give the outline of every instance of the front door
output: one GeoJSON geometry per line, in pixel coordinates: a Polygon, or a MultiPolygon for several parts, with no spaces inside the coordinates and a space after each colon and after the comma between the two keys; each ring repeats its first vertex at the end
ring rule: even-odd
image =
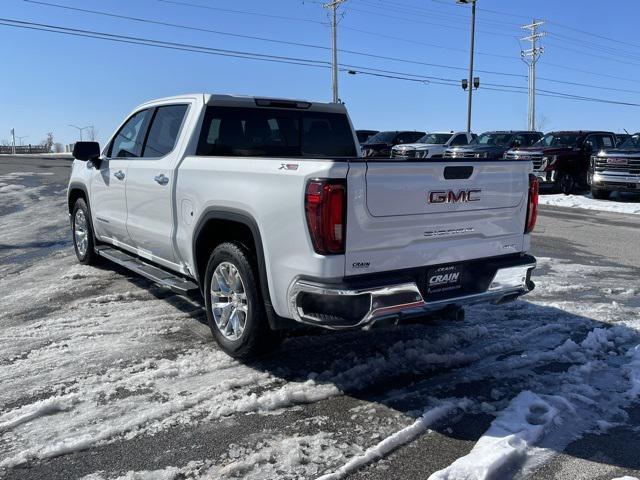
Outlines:
{"type": "Polygon", "coordinates": [[[95,232],[100,240],[110,240],[114,243],[130,244],[130,238],[126,226],[127,211],[126,186],[129,166],[131,159],[140,156],[149,121],[150,111],[144,110],[134,114],[125,122],[111,142],[94,173],[90,186],[91,192],[91,208],[95,232]]]}
{"type": "Polygon", "coordinates": [[[127,229],[133,245],[141,256],[157,261],[162,260],[173,263],[176,259],[172,241],[174,224],[173,209],[173,197],[175,177],[174,173],[179,157],[178,139],[188,108],[186,104],[163,105],[154,109],[148,135],[141,156],[130,161],[127,176],[126,190],[127,202],[127,229]]]}

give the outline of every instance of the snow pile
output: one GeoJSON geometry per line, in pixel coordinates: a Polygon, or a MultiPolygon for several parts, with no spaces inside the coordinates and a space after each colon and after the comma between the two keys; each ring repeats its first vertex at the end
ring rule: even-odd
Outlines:
{"type": "Polygon", "coordinates": [[[554,425],[554,420],[559,412],[558,408],[552,405],[549,399],[528,391],[524,391],[511,401],[509,405],[492,423],[491,427],[487,431],[477,442],[469,454],[460,458],[446,468],[431,475],[428,480],[481,480],[492,478],[502,469],[523,457],[527,449],[542,437],[545,432],[554,425]]]}
{"type": "Polygon", "coordinates": [[[291,436],[275,435],[267,439],[254,437],[254,443],[250,446],[235,444],[230,444],[227,451],[217,462],[207,461],[193,461],[181,468],[172,466],[154,471],[129,471],[122,475],[108,475],[104,472],[99,472],[86,476],[81,480],[175,480],[185,478],[222,479],[240,478],[247,480],[312,478],[322,471],[327,464],[332,464],[344,460],[345,455],[353,455],[359,448],[337,441],[330,433],[320,432],[312,435],[295,435],[291,436]]]}
{"type": "Polygon", "coordinates": [[[640,395],[640,346],[639,344],[627,353],[627,356],[631,358],[631,360],[625,367],[630,383],[630,387],[627,393],[630,399],[634,399],[640,395]]]}
{"type": "Polygon", "coordinates": [[[584,195],[545,194],[544,194],[539,196],[539,203],[543,205],[549,205],[561,207],[572,208],[632,214],[640,214],[640,199],[636,196],[612,196],[610,200],[597,200],[592,198],[590,194],[584,195]]]}
{"type": "Polygon", "coordinates": [[[468,407],[470,402],[466,399],[455,402],[446,402],[438,406],[428,410],[411,425],[401,430],[386,438],[377,444],[369,448],[363,453],[352,458],[344,465],[335,471],[321,476],[316,480],[339,480],[354,472],[363,466],[382,458],[394,450],[405,444],[410,442],[425,432],[431,425],[459,408],[463,409],[468,407]]]}

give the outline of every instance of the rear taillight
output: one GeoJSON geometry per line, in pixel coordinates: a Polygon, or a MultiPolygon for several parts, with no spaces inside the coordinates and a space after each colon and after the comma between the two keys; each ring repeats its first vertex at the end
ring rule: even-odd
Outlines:
{"type": "Polygon", "coordinates": [[[528,202],[527,209],[527,213],[524,233],[526,234],[532,232],[535,226],[537,220],[538,208],[539,186],[538,178],[534,174],[529,174],[528,202]]]}
{"type": "Polygon", "coordinates": [[[324,255],[331,254],[343,254],[345,250],[345,226],[346,204],[346,189],[344,181],[332,179],[314,179],[307,183],[305,198],[305,210],[307,222],[312,242],[316,253],[324,255]]]}

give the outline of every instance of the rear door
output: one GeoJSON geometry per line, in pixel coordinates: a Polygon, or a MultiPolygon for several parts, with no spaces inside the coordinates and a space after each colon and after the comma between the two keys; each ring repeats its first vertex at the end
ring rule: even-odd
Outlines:
{"type": "Polygon", "coordinates": [[[175,168],[180,152],[176,146],[189,105],[184,103],[160,106],[153,109],[150,125],[141,156],[130,161],[128,169],[126,189],[127,197],[127,229],[132,241],[132,245],[138,249],[140,255],[155,260],[163,260],[174,263],[175,257],[172,235],[174,226],[173,203],[173,185],[175,181],[175,168]]]}
{"type": "Polygon", "coordinates": [[[494,161],[450,162],[445,161],[417,162],[393,162],[385,161],[353,162],[350,167],[348,182],[347,252],[346,275],[386,271],[469,260],[520,252],[523,245],[530,161],[494,161]]]}

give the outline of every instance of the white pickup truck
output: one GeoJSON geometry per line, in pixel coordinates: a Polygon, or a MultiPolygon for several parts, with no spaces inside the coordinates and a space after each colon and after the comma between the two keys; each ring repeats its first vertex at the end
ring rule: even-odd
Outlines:
{"type": "Polygon", "coordinates": [[[434,132],[428,133],[419,139],[416,143],[406,144],[400,144],[393,147],[391,153],[391,158],[441,158],[446,150],[452,147],[468,145],[477,135],[469,132],[452,132],[434,132]]]}
{"type": "Polygon", "coordinates": [[[362,328],[432,312],[460,318],[463,306],[483,302],[498,303],[514,299],[534,288],[530,278],[536,259],[526,254],[537,215],[537,183],[529,161],[467,159],[443,161],[406,161],[359,158],[355,134],[344,106],[293,100],[198,94],[154,100],[138,107],[124,120],[102,151],[96,142],[77,142],[68,192],[68,204],[76,256],[85,265],[107,258],[179,293],[201,291],[212,334],[225,352],[237,357],[249,357],[274,345],[283,330],[302,324],[331,329],[362,328]]]}

